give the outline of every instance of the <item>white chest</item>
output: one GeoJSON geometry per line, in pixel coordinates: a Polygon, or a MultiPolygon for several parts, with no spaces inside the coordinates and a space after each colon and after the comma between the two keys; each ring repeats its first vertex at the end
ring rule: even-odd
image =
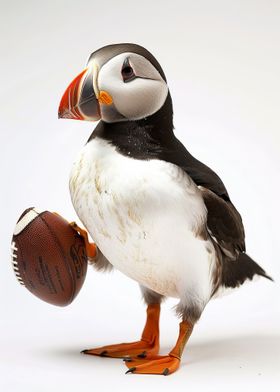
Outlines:
{"type": "Polygon", "coordinates": [[[117,152],[115,148],[103,140],[96,138],[85,146],[73,167],[70,180],[70,190],[73,204],[79,217],[106,258],[118,269],[140,283],[162,294],[178,297],[186,285],[192,286],[198,277],[206,284],[209,279],[209,269],[211,269],[212,257],[198,234],[199,228],[206,218],[205,207],[199,190],[183,170],[172,164],[157,160],[144,161],[126,157],[117,152]]]}

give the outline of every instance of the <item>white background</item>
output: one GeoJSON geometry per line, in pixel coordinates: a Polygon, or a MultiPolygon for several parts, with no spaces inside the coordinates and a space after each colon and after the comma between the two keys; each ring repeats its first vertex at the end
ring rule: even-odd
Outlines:
{"type": "MultiPolygon", "coordinates": [[[[247,389],[279,391],[279,326],[279,280],[280,276],[279,243],[279,136],[280,4],[278,0],[148,1],[70,1],[1,1],[0,25],[1,53],[0,91],[1,133],[1,223],[0,286],[1,290],[0,385],[2,391],[58,391],[62,388],[68,391],[107,390],[142,390],[147,387],[156,390],[234,391],[247,389]],[[126,369],[120,360],[83,356],[78,353],[84,348],[139,339],[145,318],[145,309],[136,283],[117,272],[107,275],[89,270],[85,284],[75,302],[67,308],[58,308],[40,301],[16,282],[10,265],[9,250],[11,236],[16,220],[25,208],[32,206],[59,212],[70,220],[76,219],[68,191],[68,175],[75,156],[92,131],[94,124],[57,119],[57,106],[67,85],[83,68],[89,54],[102,45],[120,42],[133,42],[141,44],[153,52],[166,72],[174,104],[176,133],[192,153],[215,170],[225,182],[234,203],[242,214],[246,230],[248,253],[266,269],[277,281],[273,284],[263,279],[208,305],[185,351],[180,370],[169,377],[124,375],[126,369]]],[[[177,339],[177,320],[172,309],[176,300],[168,300],[162,309],[161,330],[162,353],[168,352],[177,339]]]]}

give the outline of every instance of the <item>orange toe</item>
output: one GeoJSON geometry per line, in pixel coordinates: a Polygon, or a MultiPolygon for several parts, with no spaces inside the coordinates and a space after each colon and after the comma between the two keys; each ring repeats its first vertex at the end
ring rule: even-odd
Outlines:
{"type": "Polygon", "coordinates": [[[71,222],[70,225],[75,231],[83,237],[85,244],[86,252],[88,257],[92,259],[93,259],[96,257],[97,253],[97,249],[95,244],[90,242],[89,243],[88,235],[87,231],[79,227],[76,223],[77,222],[71,222]]]}
{"type": "Polygon", "coordinates": [[[159,348],[157,344],[151,344],[145,341],[141,340],[135,342],[110,345],[91,349],[83,350],[82,353],[92,355],[102,356],[115,358],[119,358],[136,357],[143,358],[158,354],[159,348]]]}
{"type": "Polygon", "coordinates": [[[176,371],[179,367],[180,363],[180,359],[169,355],[164,356],[156,356],[152,358],[142,359],[138,359],[134,358],[130,361],[125,363],[129,370],[125,373],[144,374],[150,374],[167,375],[172,373],[176,371]]]}

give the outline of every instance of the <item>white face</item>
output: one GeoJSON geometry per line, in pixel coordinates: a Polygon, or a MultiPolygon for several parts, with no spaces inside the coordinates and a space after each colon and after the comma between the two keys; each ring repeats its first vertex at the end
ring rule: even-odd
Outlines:
{"type": "Polygon", "coordinates": [[[105,91],[110,94],[113,100],[113,104],[109,105],[101,104],[101,116],[104,121],[111,122],[129,120],[137,120],[142,119],[151,115],[158,111],[163,105],[166,99],[168,92],[168,86],[154,66],[143,56],[133,53],[127,52],[116,56],[103,65],[99,71],[95,87],[100,91],[105,91]]]}

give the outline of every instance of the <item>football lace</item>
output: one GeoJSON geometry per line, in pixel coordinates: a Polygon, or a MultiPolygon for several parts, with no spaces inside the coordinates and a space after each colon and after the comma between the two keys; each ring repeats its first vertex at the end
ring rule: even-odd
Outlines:
{"type": "Polygon", "coordinates": [[[11,245],[11,259],[14,272],[18,280],[21,285],[25,286],[25,285],[21,277],[18,266],[17,257],[17,253],[18,249],[16,246],[15,242],[13,241],[11,245]]]}

